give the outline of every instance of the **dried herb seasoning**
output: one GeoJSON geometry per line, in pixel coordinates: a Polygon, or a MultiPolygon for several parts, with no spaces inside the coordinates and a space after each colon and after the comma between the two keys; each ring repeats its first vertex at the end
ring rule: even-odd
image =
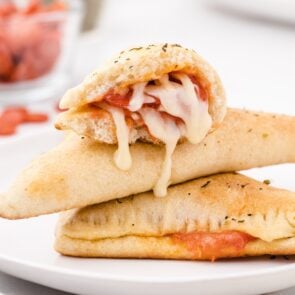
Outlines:
{"type": "Polygon", "coordinates": [[[143,49],[143,47],[136,47],[129,49],[129,51],[137,51],[143,49]]]}
{"type": "Polygon", "coordinates": [[[166,52],[168,45],[168,43],[165,43],[162,47],[162,51],[166,52]]]}
{"type": "Polygon", "coordinates": [[[203,188],[207,187],[210,183],[212,181],[209,180],[200,187],[203,188]]]}

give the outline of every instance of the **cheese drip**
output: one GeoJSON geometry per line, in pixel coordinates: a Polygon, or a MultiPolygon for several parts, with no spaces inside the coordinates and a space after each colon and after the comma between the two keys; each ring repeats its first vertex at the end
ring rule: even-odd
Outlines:
{"type": "Polygon", "coordinates": [[[155,109],[146,107],[138,111],[141,115],[151,134],[158,139],[165,143],[166,151],[164,161],[162,165],[162,170],[159,178],[156,183],[155,187],[153,189],[155,196],[161,197],[167,195],[167,188],[169,185],[171,175],[172,161],[172,155],[179,139],[181,135],[179,129],[176,124],[172,119],[168,118],[163,118],[159,112],[155,109]]]}
{"type": "Polygon", "coordinates": [[[134,85],[133,86],[133,92],[129,102],[128,109],[133,112],[140,110],[142,108],[143,104],[151,103],[155,102],[155,99],[152,97],[145,94],[145,88],[147,84],[147,82],[141,82],[143,83],[138,83],[134,85]]]}
{"type": "Polygon", "coordinates": [[[160,85],[147,85],[143,90],[141,82],[140,85],[143,94],[139,94],[139,88],[135,88],[134,94],[131,98],[130,102],[132,103],[132,111],[138,111],[142,106],[148,96],[148,94],[158,98],[161,102],[161,106],[160,110],[176,117],[180,118],[184,121],[186,130],[185,136],[191,143],[196,144],[200,142],[205,137],[212,125],[212,119],[208,112],[208,103],[199,98],[195,90],[198,92],[197,85],[193,84],[189,77],[184,74],[174,74],[174,77],[180,80],[183,85],[169,80],[169,76],[165,75],[158,81],[160,85]],[[137,108],[133,107],[135,106],[134,100],[140,96],[141,98],[136,105],[137,108]]]}
{"type": "Polygon", "coordinates": [[[154,194],[157,196],[164,196],[166,195],[171,175],[172,159],[172,155],[179,139],[182,136],[186,137],[192,144],[197,144],[204,139],[211,127],[212,123],[212,119],[208,112],[208,102],[200,99],[197,94],[199,90],[197,85],[193,84],[189,77],[184,74],[173,74],[175,78],[179,80],[181,84],[169,80],[168,74],[157,80],[157,85],[147,85],[147,83],[139,83],[133,86],[133,93],[128,108],[131,111],[138,111],[141,115],[151,134],[166,144],[166,151],[161,173],[159,178],[154,188],[154,194]],[[153,96],[160,100],[161,104],[158,111],[152,108],[143,107],[143,104],[149,102],[153,96]],[[159,111],[163,111],[171,115],[179,118],[183,120],[184,124],[176,124],[173,119],[163,118],[159,111]]]}
{"type": "Polygon", "coordinates": [[[111,106],[100,102],[99,106],[104,109],[108,111],[112,115],[116,128],[116,133],[118,144],[118,148],[115,153],[114,156],[114,160],[117,167],[122,170],[127,170],[131,169],[132,161],[129,148],[129,129],[126,123],[124,111],[120,108],[111,106]]]}
{"type": "MultiPolygon", "coordinates": [[[[162,141],[166,146],[166,151],[161,173],[157,182],[154,188],[154,193],[157,197],[166,195],[171,175],[172,160],[172,156],[178,141],[182,136],[188,139],[189,142],[196,144],[203,140],[211,128],[212,120],[208,112],[208,102],[201,99],[198,95],[199,91],[198,86],[193,83],[187,75],[175,72],[172,76],[182,83],[170,81],[168,74],[156,81],[156,85],[148,85],[148,82],[144,82],[138,83],[133,86],[133,91],[127,109],[132,112],[132,115],[139,113],[152,136],[162,141]],[[157,109],[144,105],[156,102],[156,98],[160,101],[160,105],[157,109]],[[164,112],[173,116],[181,119],[184,123],[178,123],[171,117],[163,115],[160,112],[164,112]]],[[[118,143],[118,149],[115,155],[115,162],[118,167],[123,170],[128,170],[131,166],[131,158],[129,150],[129,130],[125,120],[124,113],[122,109],[102,103],[98,104],[112,114],[116,127],[116,131],[118,143]]]]}

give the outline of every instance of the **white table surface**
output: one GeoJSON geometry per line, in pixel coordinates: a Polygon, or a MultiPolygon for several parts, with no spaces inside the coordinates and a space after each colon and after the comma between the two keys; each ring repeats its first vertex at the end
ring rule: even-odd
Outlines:
{"type": "MultiPolygon", "coordinates": [[[[106,58],[126,47],[134,45],[159,42],[168,42],[179,43],[195,49],[208,60],[218,71],[224,83],[227,93],[229,106],[244,107],[261,110],[286,113],[295,115],[295,23],[290,22],[290,13],[286,19],[282,14],[275,21],[267,16],[251,16],[247,14],[234,12],[227,7],[222,6],[223,1],[165,0],[138,1],[134,0],[109,0],[104,2],[98,29],[94,32],[81,37],[78,47],[78,57],[75,61],[75,80],[79,81],[83,76],[106,58]]],[[[0,294],[22,295],[31,294],[67,294],[28,282],[0,273],[0,294]]],[[[34,132],[39,129],[52,124],[55,114],[53,107],[53,101],[32,105],[32,109],[48,111],[51,115],[51,121],[42,125],[27,126],[20,128],[17,136],[34,132]]],[[[272,294],[290,295],[295,293],[295,287],[272,294]]],[[[5,141],[5,137],[0,137],[0,141],[5,141]]],[[[268,1],[269,5],[274,1],[268,1]]]]}

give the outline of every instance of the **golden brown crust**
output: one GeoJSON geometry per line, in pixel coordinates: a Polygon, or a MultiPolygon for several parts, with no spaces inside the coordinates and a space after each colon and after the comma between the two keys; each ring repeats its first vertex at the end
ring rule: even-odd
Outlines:
{"type": "Polygon", "coordinates": [[[214,128],[222,122],[226,112],[226,104],[225,93],[220,79],[214,69],[202,58],[194,51],[180,46],[176,44],[159,44],[155,45],[150,45],[143,47],[134,48],[121,52],[119,55],[99,69],[89,74],[81,84],[67,91],[60,103],[61,108],[75,108],[93,102],[101,100],[108,91],[123,89],[136,83],[146,81],[158,79],[165,74],[175,71],[181,71],[189,74],[193,74],[207,91],[209,96],[209,112],[212,117],[214,128]]]}
{"type": "MultiPolygon", "coordinates": [[[[20,174],[8,192],[1,195],[0,200],[0,216],[13,219],[23,218],[81,207],[151,190],[155,184],[161,171],[161,165],[164,154],[164,148],[154,145],[138,143],[131,146],[131,151],[133,162],[131,169],[127,172],[118,169],[114,164],[113,157],[116,147],[111,145],[103,145],[86,138],[83,139],[72,133],[67,139],[56,148],[36,159],[20,174]]],[[[249,112],[238,110],[229,110],[228,114],[220,128],[208,135],[206,139],[198,145],[192,145],[186,142],[177,146],[173,155],[172,184],[179,183],[202,176],[221,172],[242,170],[250,168],[295,161],[295,117],[249,112]]]]}
{"type": "Polygon", "coordinates": [[[215,233],[227,231],[239,231],[267,241],[295,236],[295,193],[280,189],[276,189],[265,184],[239,174],[218,174],[169,187],[167,196],[163,198],[154,197],[151,191],[137,195],[66,212],[60,223],[59,233],[75,239],[95,240],[127,236],[156,237],[177,233],[204,232],[215,233]]]}
{"type": "Polygon", "coordinates": [[[181,259],[212,259],[228,257],[251,256],[270,254],[295,254],[295,193],[280,189],[276,189],[265,184],[239,174],[218,174],[170,187],[166,198],[155,198],[151,192],[69,211],[62,214],[57,228],[55,248],[59,253],[75,256],[98,257],[115,257],[181,259]],[[241,232],[250,235],[255,240],[249,240],[244,247],[238,249],[225,247],[213,252],[190,246],[184,242],[173,239],[173,234],[178,233],[186,234],[194,232],[211,233],[241,232]]]}
{"type": "Polygon", "coordinates": [[[229,258],[251,256],[274,255],[295,255],[295,237],[266,242],[259,239],[249,242],[243,251],[230,253],[222,256],[216,257],[200,255],[200,252],[194,252],[189,250],[185,245],[178,243],[173,243],[170,237],[146,237],[130,236],[113,239],[108,239],[93,241],[74,239],[72,239],[66,236],[58,236],[55,242],[55,250],[64,255],[79,257],[123,258],[140,258],[163,259],[194,260],[208,260],[224,258],[229,258]]]}

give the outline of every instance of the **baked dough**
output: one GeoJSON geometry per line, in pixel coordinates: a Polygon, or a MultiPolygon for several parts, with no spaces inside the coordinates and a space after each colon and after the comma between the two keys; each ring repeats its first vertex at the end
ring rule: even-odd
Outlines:
{"type": "MultiPolygon", "coordinates": [[[[138,143],[131,146],[131,152],[134,162],[131,169],[127,171],[123,171],[117,168],[113,162],[113,154],[116,147],[111,145],[104,145],[87,138],[80,137],[75,134],[71,133],[59,146],[34,160],[16,179],[9,191],[0,195],[0,216],[12,219],[24,218],[81,207],[151,190],[160,174],[162,161],[164,154],[164,148],[157,145],[138,143]]],[[[186,142],[177,146],[173,155],[172,176],[172,184],[179,183],[199,177],[227,171],[235,171],[275,164],[295,161],[295,117],[230,109],[222,125],[198,145],[193,145],[186,142]]]]}
{"type": "Polygon", "coordinates": [[[102,100],[103,96],[110,90],[120,90],[140,82],[148,81],[158,79],[164,75],[171,72],[180,71],[184,73],[193,74],[202,84],[206,89],[208,93],[209,103],[209,112],[213,120],[213,126],[220,124],[225,116],[226,110],[226,102],[224,90],[220,79],[214,69],[201,57],[193,50],[185,48],[177,44],[151,44],[147,46],[132,48],[122,52],[106,63],[99,69],[89,74],[81,84],[67,91],[60,103],[60,108],[77,108],[86,104],[102,100]]]}
{"type": "Polygon", "coordinates": [[[217,257],[208,255],[206,256],[195,253],[189,250],[186,246],[179,243],[172,243],[170,237],[149,237],[131,236],[112,239],[106,239],[93,241],[74,239],[67,236],[58,236],[55,245],[56,251],[64,255],[77,257],[126,258],[139,258],[162,259],[195,260],[214,260],[224,258],[242,257],[249,256],[276,255],[295,255],[295,238],[286,238],[269,242],[257,239],[248,243],[245,247],[243,251],[232,253],[227,253],[227,255],[217,257]]]}
{"type": "MultiPolygon", "coordinates": [[[[57,117],[55,124],[56,129],[61,130],[71,130],[79,135],[88,137],[102,143],[113,144],[117,144],[118,142],[115,124],[111,114],[107,111],[91,105],[87,105],[76,109],[72,109],[62,113],[57,117]]],[[[128,141],[130,145],[138,141],[156,144],[163,144],[160,140],[152,136],[145,125],[136,126],[128,117],[126,123],[129,129],[129,136],[128,141]]],[[[183,137],[180,141],[184,141],[183,137]]]]}
{"type": "Polygon", "coordinates": [[[166,198],[157,198],[150,192],[91,206],[62,213],[57,227],[55,247],[58,252],[66,255],[88,257],[111,257],[185,259],[214,259],[226,257],[247,256],[252,256],[268,254],[295,254],[295,193],[273,187],[239,174],[229,173],[210,176],[170,187],[166,198]],[[195,233],[226,233],[237,232],[249,234],[253,239],[247,242],[245,247],[236,251],[225,249],[217,255],[204,250],[190,248],[187,244],[173,239],[173,234],[179,234],[195,233]]]}

